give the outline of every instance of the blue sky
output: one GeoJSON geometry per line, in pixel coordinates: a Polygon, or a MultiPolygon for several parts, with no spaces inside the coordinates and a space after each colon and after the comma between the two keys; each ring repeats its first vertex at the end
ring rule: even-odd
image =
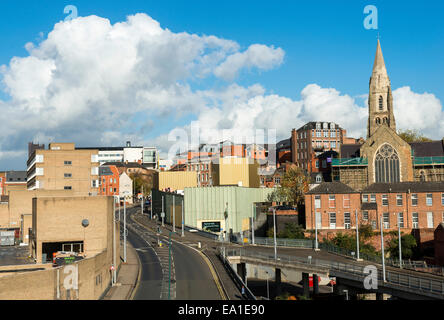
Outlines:
{"type": "Polygon", "coordinates": [[[55,23],[66,18],[62,8],[70,4],[75,5],[80,16],[96,15],[108,18],[113,23],[124,20],[127,15],[144,12],[160,22],[161,26],[176,32],[186,31],[190,33],[211,35],[234,40],[244,46],[257,42],[283,48],[286,52],[285,65],[275,70],[252,75],[245,73],[239,81],[247,85],[260,81],[268,90],[287,96],[297,98],[299,92],[307,83],[315,82],[324,86],[332,86],[343,92],[359,94],[367,91],[367,84],[375,49],[376,31],[363,28],[363,8],[370,3],[378,8],[380,34],[384,54],[393,86],[409,85],[418,92],[432,92],[444,101],[444,88],[442,80],[444,43],[444,27],[442,20],[444,5],[442,1],[279,1],[209,1],[205,0],[181,1],[44,1],[4,1],[0,2],[0,25],[2,49],[0,53],[0,64],[7,64],[12,56],[22,56],[26,54],[24,44],[39,38],[39,31],[46,35],[53,27],[55,23]]]}
{"type": "MultiPolygon", "coordinates": [[[[63,12],[65,5],[76,5],[80,17],[94,15],[109,19],[112,24],[126,20],[126,16],[144,12],[158,22],[163,29],[168,29],[175,33],[185,32],[201,36],[210,35],[237,42],[242,52],[255,43],[275,48],[280,48],[285,51],[284,61],[269,70],[243,69],[234,81],[213,77],[191,80],[187,82],[193,90],[216,90],[234,83],[245,88],[259,83],[265,90],[265,96],[274,94],[297,101],[301,99],[301,92],[308,84],[315,84],[323,88],[333,88],[342,94],[355,98],[367,93],[376,46],[377,31],[364,29],[363,21],[366,16],[363,12],[365,5],[375,5],[378,9],[378,22],[383,52],[393,89],[409,86],[412,92],[420,94],[431,93],[442,103],[444,99],[444,88],[442,78],[444,67],[444,26],[442,22],[444,2],[432,0],[428,1],[258,1],[207,1],[196,0],[188,1],[32,1],[4,1],[0,2],[0,32],[2,48],[0,52],[0,65],[8,66],[12,57],[26,57],[30,54],[24,49],[25,43],[32,42],[37,46],[53,29],[55,24],[67,17],[63,12]]],[[[200,118],[191,112],[179,117],[170,114],[151,118],[157,124],[150,128],[132,132],[132,126],[118,129],[123,133],[132,135],[142,132],[143,139],[153,139],[177,126],[185,126],[192,120],[200,118]]],[[[133,115],[133,121],[138,127],[151,120],[149,116],[144,117],[142,112],[133,115]]],[[[15,167],[16,160],[0,158],[0,165],[15,167]]],[[[3,144],[3,150],[19,150],[17,145],[3,144]]],[[[7,101],[10,97],[4,92],[0,92],[0,99],[7,101]]],[[[26,135],[29,141],[35,137],[26,135]]],[[[23,144],[21,151],[27,149],[23,144]]]]}

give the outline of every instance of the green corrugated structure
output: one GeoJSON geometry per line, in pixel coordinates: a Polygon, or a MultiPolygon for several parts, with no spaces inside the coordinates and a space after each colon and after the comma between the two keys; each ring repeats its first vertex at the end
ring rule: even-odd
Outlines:
{"type": "Polygon", "coordinates": [[[270,188],[252,188],[233,186],[223,186],[219,187],[210,187],[184,188],[185,224],[202,230],[202,220],[208,222],[215,221],[219,221],[222,228],[225,230],[224,224],[225,224],[224,212],[227,211],[228,215],[227,221],[228,229],[232,229],[233,234],[241,231],[243,219],[251,218],[252,214],[252,205],[256,202],[266,202],[268,195],[272,193],[274,189],[270,188]]]}

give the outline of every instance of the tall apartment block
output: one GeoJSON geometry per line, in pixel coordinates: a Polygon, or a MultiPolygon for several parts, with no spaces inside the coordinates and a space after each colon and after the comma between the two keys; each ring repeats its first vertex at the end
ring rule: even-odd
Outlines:
{"type": "Polygon", "coordinates": [[[45,190],[72,190],[75,194],[82,195],[97,195],[99,190],[99,174],[98,149],[76,149],[74,143],[52,143],[48,145],[48,149],[44,149],[44,145],[37,145],[30,142],[28,152],[29,152],[27,164],[27,190],[34,190],[38,189],[45,190]]]}

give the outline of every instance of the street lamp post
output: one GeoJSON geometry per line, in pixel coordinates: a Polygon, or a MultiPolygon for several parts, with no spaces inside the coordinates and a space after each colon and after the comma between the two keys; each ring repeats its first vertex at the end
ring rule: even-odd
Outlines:
{"type": "Polygon", "coordinates": [[[173,194],[173,222],[172,220],[173,226],[173,231],[175,234],[175,197],[173,194]]]}
{"type": "Polygon", "coordinates": [[[359,233],[358,216],[358,211],[356,208],[355,212],[356,222],[356,227],[357,249],[357,261],[362,261],[362,259],[360,259],[360,255],[359,238],[359,233]]]}
{"type": "Polygon", "coordinates": [[[150,217],[152,221],[153,218],[153,199],[152,190],[151,188],[151,193],[150,204],[151,208],[150,213],[150,217]]]}
{"type": "Polygon", "coordinates": [[[141,214],[143,214],[143,209],[144,201],[143,188],[143,184],[142,187],[142,192],[141,207],[141,214]]]}
{"type": "Polygon", "coordinates": [[[274,232],[274,248],[275,262],[277,259],[277,248],[276,231],[276,210],[274,207],[273,212],[273,216],[274,232]]]}
{"type": "Polygon", "coordinates": [[[319,251],[318,244],[318,236],[317,225],[317,221],[318,219],[317,220],[318,211],[317,213],[315,209],[315,251],[319,251]]]}
{"type": "Polygon", "coordinates": [[[164,208],[164,196],[162,196],[162,211],[161,215],[162,221],[162,228],[164,225],[164,215],[165,217],[164,208]]]}
{"type": "Polygon", "coordinates": [[[383,282],[386,282],[385,269],[385,263],[384,250],[384,246],[383,229],[383,220],[381,217],[380,221],[381,237],[381,250],[382,256],[383,278],[383,282]]]}
{"type": "Polygon", "coordinates": [[[184,237],[184,201],[182,198],[182,205],[181,209],[183,210],[181,210],[182,216],[182,231],[181,236],[184,237]]]}
{"type": "Polygon", "coordinates": [[[402,268],[402,251],[401,234],[401,213],[398,213],[398,238],[399,256],[399,266],[401,270],[402,268]]]}
{"type": "Polygon", "coordinates": [[[124,261],[126,264],[127,260],[127,247],[126,242],[127,238],[126,221],[126,203],[124,200],[124,218],[123,216],[124,224],[124,229],[123,233],[124,237],[124,261]]]}

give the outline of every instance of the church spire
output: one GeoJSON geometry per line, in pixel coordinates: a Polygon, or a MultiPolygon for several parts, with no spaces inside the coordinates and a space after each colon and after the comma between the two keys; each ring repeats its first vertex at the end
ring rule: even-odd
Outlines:
{"type": "Polygon", "coordinates": [[[377,48],[374,63],[373,69],[373,73],[376,73],[383,74],[387,75],[387,71],[386,69],[384,60],[380,43],[380,42],[379,38],[377,42],[377,48]]]}
{"type": "Polygon", "coordinates": [[[369,102],[368,100],[369,112],[368,126],[367,139],[382,125],[385,125],[396,131],[395,121],[393,111],[393,100],[390,81],[387,72],[383,56],[380,42],[378,38],[376,51],[372,74],[370,79],[369,88],[369,102]]]}

